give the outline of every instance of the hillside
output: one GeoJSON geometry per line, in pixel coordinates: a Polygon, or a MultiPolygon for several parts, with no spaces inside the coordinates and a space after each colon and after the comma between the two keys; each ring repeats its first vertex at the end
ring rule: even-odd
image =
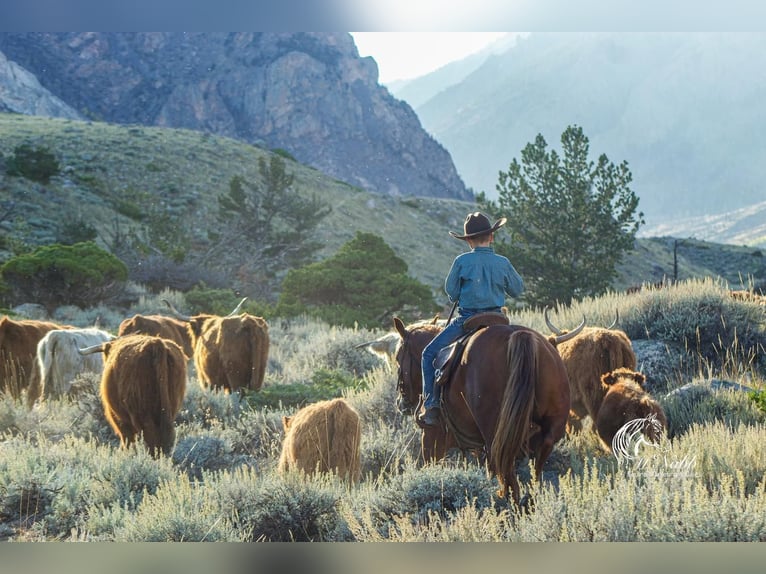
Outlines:
{"type": "MultiPolygon", "coordinates": [[[[81,220],[96,227],[102,242],[137,225],[133,219],[115,210],[117,199],[127,203],[144,192],[174,215],[188,218],[188,229],[199,250],[205,247],[207,222],[214,225],[218,194],[226,193],[231,177],[239,175],[250,181],[258,181],[257,159],[271,152],[236,140],[188,130],[137,126],[126,126],[0,113],[0,153],[8,157],[16,146],[24,143],[48,147],[58,158],[63,173],[44,185],[8,175],[0,168],[0,201],[5,208],[13,202],[13,214],[0,224],[3,233],[19,237],[32,244],[53,243],[65,223],[81,220]]],[[[440,286],[445,272],[463,245],[448,235],[447,229],[460,229],[471,204],[456,200],[429,198],[398,198],[367,192],[332,178],[300,163],[288,161],[287,169],[295,175],[295,192],[301,194],[316,194],[333,207],[332,212],[320,226],[315,238],[324,245],[319,255],[324,257],[333,253],[359,230],[379,234],[407,262],[411,275],[430,285],[440,286]]],[[[245,258],[253,245],[243,245],[241,252],[232,256],[245,258]]]]}
{"type": "MultiPolygon", "coordinates": [[[[95,226],[103,243],[137,225],[135,221],[115,209],[115,196],[127,200],[141,191],[171,212],[187,218],[198,249],[205,248],[204,229],[214,222],[214,211],[218,195],[226,191],[230,178],[238,174],[251,181],[257,181],[257,159],[269,151],[224,137],[212,136],[189,130],[118,125],[7,114],[0,114],[0,153],[8,158],[15,146],[24,143],[48,147],[58,156],[63,172],[44,186],[22,178],[7,176],[0,168],[0,204],[4,213],[13,202],[13,212],[0,223],[5,242],[15,237],[36,245],[54,242],[64,223],[81,220],[95,226]]],[[[451,238],[446,231],[461,229],[464,215],[476,206],[462,201],[431,198],[396,198],[367,192],[334,179],[297,162],[288,162],[288,170],[295,174],[295,193],[304,194],[316,193],[334,207],[314,237],[323,244],[319,257],[330,256],[358,230],[379,234],[408,265],[410,274],[431,287],[442,298],[442,281],[454,257],[463,250],[464,244],[451,238]]],[[[754,248],[686,240],[678,247],[679,279],[719,275],[733,283],[750,274],[762,280],[766,277],[763,259],[754,248]]],[[[673,276],[673,238],[639,238],[636,251],[628,255],[614,288],[621,290],[644,281],[655,282],[673,276]]],[[[232,255],[231,274],[236,267],[236,258],[246,258],[249,251],[258,247],[244,244],[240,252],[232,255]]],[[[2,260],[8,259],[9,251],[0,252],[2,260]]]]}

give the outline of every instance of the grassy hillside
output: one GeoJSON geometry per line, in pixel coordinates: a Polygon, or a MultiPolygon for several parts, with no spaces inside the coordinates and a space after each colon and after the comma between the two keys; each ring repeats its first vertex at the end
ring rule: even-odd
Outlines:
{"type": "Polygon", "coordinates": [[[762,249],[749,246],[722,244],[690,239],[667,237],[637,238],[635,249],[627,255],[618,269],[619,274],[615,284],[616,290],[622,290],[645,282],[654,283],[669,279],[681,280],[704,277],[722,278],[734,289],[753,287],[766,287],[766,260],[762,249]]]}
{"type": "MultiPolygon", "coordinates": [[[[218,195],[227,192],[230,178],[239,175],[252,182],[258,182],[257,159],[271,152],[238,141],[193,131],[136,126],[124,126],[4,114],[0,114],[0,153],[8,157],[17,145],[46,146],[58,157],[63,173],[45,185],[7,176],[0,169],[0,201],[15,201],[14,224],[6,222],[5,229],[12,227],[34,243],[52,242],[63,220],[80,218],[96,227],[100,237],[107,238],[136,223],[114,209],[115,198],[129,201],[145,192],[154,201],[167,203],[174,213],[188,218],[192,235],[201,228],[200,221],[214,219],[218,195]]],[[[288,160],[287,170],[295,175],[294,190],[301,195],[317,194],[334,208],[316,233],[323,246],[320,256],[328,256],[360,230],[379,234],[408,263],[411,274],[427,284],[440,285],[445,271],[464,245],[448,236],[447,229],[459,229],[470,204],[454,200],[393,198],[372,194],[329,177],[309,167],[288,160]]],[[[241,257],[258,246],[243,245],[241,257]]],[[[197,235],[201,244],[205,238],[197,235]]]]}
{"type": "MultiPolygon", "coordinates": [[[[63,224],[81,221],[94,226],[103,243],[137,225],[130,209],[148,209],[146,202],[162,205],[173,214],[189,220],[188,231],[198,249],[205,248],[204,222],[214,221],[218,195],[227,191],[230,179],[237,174],[250,181],[258,181],[257,160],[271,151],[230,139],[194,131],[137,126],[123,126],[7,114],[0,114],[0,164],[20,143],[48,147],[60,161],[61,173],[45,185],[17,177],[8,177],[0,167],[0,206],[3,212],[12,204],[13,210],[0,226],[5,239],[16,237],[33,244],[54,243],[63,224]]],[[[332,212],[315,233],[322,246],[319,257],[330,256],[359,229],[380,235],[407,262],[410,274],[433,288],[441,296],[442,281],[453,258],[464,249],[464,244],[451,238],[446,231],[461,229],[464,215],[475,207],[471,204],[453,200],[375,195],[336,180],[296,162],[288,161],[287,170],[295,175],[295,193],[316,194],[332,205],[332,212]]],[[[720,275],[731,283],[750,276],[765,278],[764,261],[756,249],[686,240],[678,247],[678,279],[720,275]]],[[[673,276],[673,238],[645,238],[637,240],[637,249],[626,258],[614,287],[619,290],[645,281],[654,282],[673,276]]],[[[258,245],[244,245],[234,257],[244,258],[258,245]]],[[[10,257],[7,243],[0,260],[10,257]]]]}

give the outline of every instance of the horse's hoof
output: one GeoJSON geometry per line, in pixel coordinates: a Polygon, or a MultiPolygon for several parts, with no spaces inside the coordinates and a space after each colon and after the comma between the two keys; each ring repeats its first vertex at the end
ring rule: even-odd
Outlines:
{"type": "Polygon", "coordinates": [[[534,498],[529,494],[525,494],[522,498],[519,504],[519,507],[524,513],[529,514],[535,510],[535,505],[534,498]]]}

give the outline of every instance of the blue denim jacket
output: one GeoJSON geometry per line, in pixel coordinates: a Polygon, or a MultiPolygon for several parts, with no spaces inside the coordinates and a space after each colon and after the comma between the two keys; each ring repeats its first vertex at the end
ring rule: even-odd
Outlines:
{"type": "Polygon", "coordinates": [[[477,247],[456,257],[445,281],[445,291],[452,302],[458,301],[461,314],[470,314],[482,310],[498,308],[504,305],[506,296],[516,297],[524,291],[523,280],[507,258],[495,253],[493,247],[477,247]]]}

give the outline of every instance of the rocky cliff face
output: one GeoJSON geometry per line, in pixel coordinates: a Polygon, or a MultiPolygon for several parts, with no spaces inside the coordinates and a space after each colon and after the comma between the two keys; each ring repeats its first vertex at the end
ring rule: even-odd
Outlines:
{"type": "Polygon", "coordinates": [[[6,112],[53,117],[60,117],[72,119],[83,119],[78,113],[43,87],[34,75],[16,63],[8,60],[0,51],[0,112],[6,112]]]}
{"type": "Polygon", "coordinates": [[[0,33],[0,50],[11,60],[36,76],[42,86],[85,117],[114,123],[155,125],[200,130],[236,138],[269,148],[283,148],[300,161],[350,184],[382,194],[471,199],[471,195],[457,173],[449,153],[424,130],[412,109],[378,84],[377,66],[372,58],[360,58],[349,33],[94,33],[0,33]]]}

